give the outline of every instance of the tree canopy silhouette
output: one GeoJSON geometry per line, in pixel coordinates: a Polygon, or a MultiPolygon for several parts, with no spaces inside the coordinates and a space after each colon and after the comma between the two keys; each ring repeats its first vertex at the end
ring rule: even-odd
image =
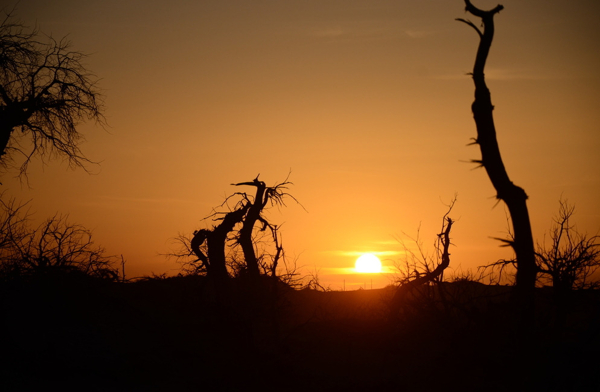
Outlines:
{"type": "Polygon", "coordinates": [[[5,167],[14,153],[20,153],[25,157],[20,169],[21,174],[26,174],[28,164],[34,156],[65,158],[71,166],[83,167],[90,162],[78,147],[84,136],[77,130],[77,126],[82,120],[89,119],[104,124],[102,99],[96,86],[97,80],[95,76],[89,73],[83,65],[83,61],[86,56],[81,52],[72,50],[70,42],[65,37],[59,40],[40,34],[38,30],[29,28],[14,19],[11,11],[5,15],[0,25],[0,161],[5,167]]]}

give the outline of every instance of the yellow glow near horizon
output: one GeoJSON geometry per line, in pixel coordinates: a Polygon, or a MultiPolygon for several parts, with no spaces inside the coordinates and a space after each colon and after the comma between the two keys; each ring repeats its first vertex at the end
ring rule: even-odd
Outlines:
{"type": "Polygon", "coordinates": [[[362,255],[356,260],[355,265],[355,271],[361,273],[381,273],[382,269],[382,264],[378,257],[372,254],[367,253],[362,255]]]}

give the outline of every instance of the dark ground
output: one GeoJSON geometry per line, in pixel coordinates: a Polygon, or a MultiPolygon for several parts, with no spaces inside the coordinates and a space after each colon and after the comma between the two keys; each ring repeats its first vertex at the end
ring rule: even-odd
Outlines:
{"type": "Polygon", "coordinates": [[[600,390],[600,309],[599,292],[580,292],[573,298],[563,325],[556,319],[550,289],[539,289],[535,333],[529,344],[518,344],[511,309],[507,302],[509,288],[468,282],[446,284],[444,297],[434,294],[417,296],[406,302],[403,308],[392,312],[390,308],[391,289],[340,292],[296,291],[280,286],[275,300],[266,290],[252,290],[246,282],[234,281],[220,301],[201,277],[184,277],[125,283],[108,283],[85,277],[62,276],[13,281],[2,285],[1,313],[2,359],[0,375],[1,391],[255,391],[583,391],[600,390]]]}

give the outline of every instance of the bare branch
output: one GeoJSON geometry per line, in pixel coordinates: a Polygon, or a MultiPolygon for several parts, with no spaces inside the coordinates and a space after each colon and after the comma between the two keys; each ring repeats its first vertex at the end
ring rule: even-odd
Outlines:
{"type": "Polygon", "coordinates": [[[442,219],[442,225],[440,233],[438,234],[435,246],[437,251],[436,260],[430,259],[424,252],[423,247],[417,237],[414,241],[417,245],[420,262],[416,262],[416,258],[414,252],[409,251],[405,253],[413,260],[406,259],[404,265],[400,269],[405,271],[405,276],[401,281],[399,286],[396,290],[392,299],[392,305],[395,310],[399,309],[402,303],[408,295],[422,286],[424,286],[431,282],[441,282],[444,270],[449,267],[450,259],[449,248],[451,244],[450,237],[450,232],[454,222],[449,215],[456,201],[456,195],[449,205],[447,210],[442,219]]]}
{"type": "Polygon", "coordinates": [[[466,11],[474,15],[482,18],[493,17],[494,14],[498,13],[505,8],[501,4],[497,5],[494,9],[487,11],[486,11],[479,9],[472,4],[470,0],[465,0],[466,7],[465,8],[466,11]]]}
{"type": "Polygon", "coordinates": [[[29,227],[29,214],[23,209],[27,204],[17,205],[13,200],[7,201],[1,200],[0,207],[0,271],[4,278],[17,275],[42,274],[53,271],[77,271],[92,276],[116,280],[119,276],[114,257],[105,255],[105,249],[94,244],[91,232],[82,226],[68,222],[67,216],[61,215],[56,215],[50,218],[35,228],[29,227]]]}
{"type": "Polygon", "coordinates": [[[80,145],[84,138],[77,128],[82,121],[91,120],[102,126],[106,124],[103,114],[104,109],[101,95],[97,86],[97,78],[86,70],[83,62],[86,57],[83,53],[71,50],[70,43],[65,37],[57,41],[51,37],[41,37],[37,30],[30,30],[18,22],[14,22],[12,14],[8,13],[0,25],[0,134],[0,163],[7,167],[14,158],[15,153],[20,154],[23,158],[20,170],[21,175],[26,175],[28,165],[34,156],[39,156],[43,159],[65,158],[70,166],[84,168],[92,162],[80,151],[80,145]]]}
{"type": "Polygon", "coordinates": [[[477,32],[481,39],[483,37],[483,33],[482,32],[475,24],[468,20],[461,18],[457,18],[454,20],[459,21],[465,23],[473,28],[477,32]]]}
{"type": "Polygon", "coordinates": [[[590,236],[579,232],[571,222],[575,209],[568,201],[560,199],[559,204],[559,211],[549,232],[549,238],[545,236],[543,243],[538,243],[536,252],[538,269],[541,274],[540,281],[550,283],[558,290],[569,291],[573,289],[582,289],[596,286],[599,278],[594,274],[600,270],[600,239],[598,235],[590,236]]]}

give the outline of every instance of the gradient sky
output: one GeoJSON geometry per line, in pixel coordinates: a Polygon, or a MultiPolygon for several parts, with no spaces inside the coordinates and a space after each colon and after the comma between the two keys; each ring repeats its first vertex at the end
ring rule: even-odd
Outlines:
{"type": "MultiPolygon", "coordinates": [[[[495,193],[484,171],[467,162],[480,157],[478,147],[466,147],[476,131],[470,108],[473,98],[471,71],[478,42],[476,32],[453,19],[466,16],[463,0],[259,1],[114,1],[46,1],[20,0],[15,14],[24,22],[58,38],[68,34],[74,48],[90,54],[86,66],[99,77],[106,100],[107,131],[89,123],[79,126],[87,139],[82,151],[102,165],[90,168],[94,174],[71,170],[61,161],[31,164],[28,187],[6,174],[2,177],[7,194],[30,202],[37,221],[59,212],[93,230],[96,242],[106,247],[109,253],[125,256],[128,277],[154,273],[176,274],[180,266],[160,255],[173,250],[172,238],[206,226],[202,219],[236,189],[229,184],[253,179],[259,173],[269,186],[284,180],[291,170],[292,193],[306,209],[292,203],[270,215],[275,223],[285,222],[282,232],[287,253],[307,273],[317,272],[323,284],[336,288],[354,288],[370,279],[346,274],[360,251],[378,253],[388,268],[403,257],[398,239],[419,234],[429,252],[448,202],[457,194],[453,218],[451,270],[464,272],[512,254],[491,237],[504,237],[508,230],[506,209],[494,199],[495,193]]],[[[513,181],[527,191],[535,238],[541,241],[562,196],[575,205],[578,229],[595,235],[600,228],[600,74],[600,2],[593,0],[503,0],[505,10],[496,16],[496,34],[486,70],[504,162],[513,181]]],[[[492,9],[496,1],[475,0],[476,7],[492,9]]],[[[376,279],[374,288],[388,283],[388,277],[376,279]]]]}

